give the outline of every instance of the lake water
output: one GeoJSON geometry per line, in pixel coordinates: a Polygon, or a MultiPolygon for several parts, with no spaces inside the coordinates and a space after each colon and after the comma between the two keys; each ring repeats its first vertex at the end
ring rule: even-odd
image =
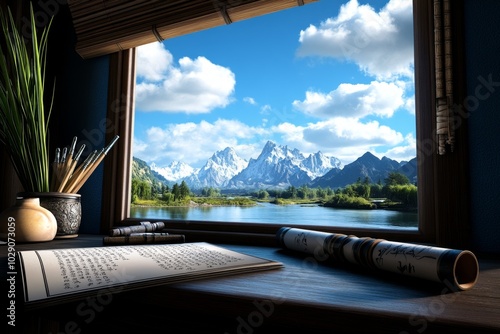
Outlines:
{"type": "Polygon", "coordinates": [[[169,207],[131,207],[130,212],[130,218],[173,219],[229,222],[249,222],[288,225],[321,225],[345,227],[368,228],[416,229],[418,225],[418,216],[416,212],[403,212],[387,210],[356,210],[331,208],[314,205],[277,205],[266,203],[260,203],[255,206],[248,207],[230,206],[169,207]]]}

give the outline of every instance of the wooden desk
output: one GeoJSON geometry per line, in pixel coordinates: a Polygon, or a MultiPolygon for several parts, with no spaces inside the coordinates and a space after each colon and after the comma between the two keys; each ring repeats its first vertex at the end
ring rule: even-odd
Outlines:
{"type": "MultiPolygon", "coordinates": [[[[279,261],[285,265],[283,269],[265,272],[210,279],[124,292],[117,294],[99,293],[93,298],[27,312],[23,311],[20,298],[16,302],[16,328],[23,333],[93,333],[98,332],[131,333],[265,333],[286,332],[331,333],[500,333],[500,260],[480,259],[480,274],[478,282],[471,290],[451,293],[446,286],[384,273],[375,274],[358,268],[326,265],[318,262],[311,257],[288,253],[278,248],[235,245],[220,245],[234,250],[279,261]]],[[[85,247],[101,245],[103,236],[80,236],[76,239],[58,240],[46,243],[16,245],[16,250],[48,248],[85,247]]],[[[6,296],[7,246],[0,246],[0,261],[2,280],[2,295],[6,296]]],[[[19,282],[16,289],[21,289],[19,282]]]]}

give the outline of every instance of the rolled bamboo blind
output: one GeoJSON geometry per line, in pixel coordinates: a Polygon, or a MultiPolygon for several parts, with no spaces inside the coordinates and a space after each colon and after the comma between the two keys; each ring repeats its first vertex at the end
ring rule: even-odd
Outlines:
{"type": "Polygon", "coordinates": [[[451,9],[451,5],[450,0],[434,0],[434,23],[435,57],[436,95],[436,132],[438,144],[438,155],[445,155],[447,144],[451,151],[453,152],[455,142],[453,100],[453,61],[451,9]]]}
{"type": "Polygon", "coordinates": [[[169,0],[68,0],[70,10],[77,38],[76,50],[84,59],[107,54],[174,37],[270,13],[313,2],[318,0],[169,0]]]}

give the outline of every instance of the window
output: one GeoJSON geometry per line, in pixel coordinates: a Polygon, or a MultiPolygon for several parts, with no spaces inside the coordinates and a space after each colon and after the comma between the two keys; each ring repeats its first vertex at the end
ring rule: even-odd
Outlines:
{"type": "Polygon", "coordinates": [[[416,169],[412,164],[416,155],[413,68],[413,18],[411,1],[400,1],[397,7],[381,1],[363,5],[352,1],[323,0],[306,6],[298,7],[142,46],[137,48],[134,129],[131,217],[137,218],[276,223],[346,227],[417,229],[416,194],[416,169]],[[387,171],[401,171],[408,179],[408,185],[384,187],[387,171]],[[402,207],[397,210],[365,210],[369,205],[402,207]],[[331,208],[327,205],[362,206],[363,210],[331,208]],[[400,167],[400,161],[412,161],[409,168],[400,167]],[[400,204],[395,205],[381,198],[399,199],[400,204]],[[318,201],[326,202],[325,206],[317,205],[318,201]]]}
{"type": "MultiPolygon", "coordinates": [[[[467,218],[466,211],[463,196],[457,196],[453,189],[458,183],[465,184],[466,180],[460,174],[460,170],[450,168],[463,159],[466,147],[458,146],[452,157],[436,157],[435,152],[435,145],[433,125],[433,82],[432,3],[428,1],[419,1],[414,3],[415,68],[415,84],[417,132],[417,146],[419,177],[419,227],[418,231],[410,231],[333,228],[332,232],[347,233],[404,240],[423,241],[449,245],[462,242],[462,231],[466,231],[467,218]],[[439,180],[436,176],[447,170],[439,180]]],[[[106,179],[110,183],[104,188],[108,193],[110,211],[104,213],[103,222],[121,223],[133,220],[128,216],[130,199],[129,195],[130,183],[128,179],[131,162],[131,126],[133,122],[131,94],[135,72],[134,65],[135,49],[113,55],[112,60],[118,72],[110,73],[115,90],[111,92],[110,101],[116,101],[109,111],[117,124],[116,130],[122,137],[124,145],[116,157],[110,160],[107,170],[114,169],[119,172],[106,179]],[[125,166],[117,170],[116,166],[125,166]],[[123,159],[119,159],[118,155],[122,155],[123,159]],[[117,197],[115,201],[110,199],[117,197]]],[[[215,233],[229,235],[234,239],[234,235],[240,233],[251,233],[272,236],[278,227],[270,224],[253,224],[191,222],[187,221],[168,225],[181,231],[195,230],[199,233],[215,233]]],[[[307,228],[319,228],[329,230],[323,226],[307,228]]]]}

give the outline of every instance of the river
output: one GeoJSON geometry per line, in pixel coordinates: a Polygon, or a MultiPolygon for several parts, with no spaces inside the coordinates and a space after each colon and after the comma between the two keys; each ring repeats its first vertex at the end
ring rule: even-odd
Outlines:
{"type": "Polygon", "coordinates": [[[404,212],[380,209],[376,210],[357,210],[332,208],[315,205],[277,205],[266,203],[260,203],[255,206],[244,207],[238,206],[207,206],[185,207],[131,207],[130,212],[130,218],[172,219],[229,222],[254,222],[287,225],[321,225],[345,227],[366,228],[414,229],[418,228],[418,216],[416,212],[404,212]]]}

